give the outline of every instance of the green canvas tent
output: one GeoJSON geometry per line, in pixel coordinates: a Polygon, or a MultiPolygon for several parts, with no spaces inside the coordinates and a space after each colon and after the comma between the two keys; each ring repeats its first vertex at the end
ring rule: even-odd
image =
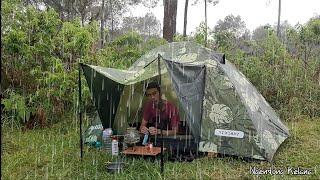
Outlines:
{"type": "Polygon", "coordinates": [[[112,127],[116,133],[122,134],[130,123],[141,122],[142,107],[145,101],[144,95],[146,83],[157,80],[159,69],[161,73],[161,84],[162,98],[174,103],[179,109],[181,118],[188,126],[198,145],[199,152],[213,152],[271,161],[280,144],[289,136],[289,130],[281,121],[269,104],[251,83],[220,53],[216,53],[193,42],[173,42],[156,48],[147,53],[140,58],[127,70],[123,70],[101,67],[85,64],[81,64],[85,76],[91,93],[92,98],[104,128],[112,127]],[[159,54],[160,60],[160,67],[157,60],[159,54]]]}

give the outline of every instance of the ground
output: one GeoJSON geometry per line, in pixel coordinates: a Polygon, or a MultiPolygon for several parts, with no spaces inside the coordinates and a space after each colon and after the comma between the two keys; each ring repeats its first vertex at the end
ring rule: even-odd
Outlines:
{"type": "MultiPolygon", "coordinates": [[[[119,174],[110,174],[105,171],[105,164],[113,160],[111,156],[101,151],[94,149],[85,148],[84,159],[80,161],[79,138],[79,133],[77,121],[74,117],[45,129],[30,130],[23,132],[14,128],[2,128],[2,138],[1,179],[111,179],[159,179],[163,178],[160,172],[159,161],[153,161],[149,159],[135,158],[126,158],[126,170],[119,174]]],[[[285,121],[290,130],[291,135],[279,149],[274,158],[272,163],[263,161],[249,162],[234,158],[214,158],[204,157],[197,159],[190,163],[186,162],[165,162],[164,179],[261,179],[320,179],[320,140],[319,136],[320,132],[320,119],[311,119],[302,117],[297,120],[290,120],[285,121]],[[272,173],[283,171],[285,175],[253,175],[252,172],[259,169],[265,171],[273,167],[272,173]],[[309,172],[309,175],[292,175],[298,167],[301,172],[309,172]]]]}

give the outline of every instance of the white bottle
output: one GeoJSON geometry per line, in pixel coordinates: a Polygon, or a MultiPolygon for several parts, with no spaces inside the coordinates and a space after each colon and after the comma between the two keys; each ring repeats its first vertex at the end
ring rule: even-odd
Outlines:
{"type": "Polygon", "coordinates": [[[115,139],[113,139],[112,142],[112,155],[117,156],[118,156],[119,152],[118,141],[115,139]]]}
{"type": "Polygon", "coordinates": [[[111,152],[112,145],[112,141],[111,137],[112,133],[112,129],[110,128],[106,129],[103,131],[102,140],[103,138],[103,145],[104,149],[108,152],[111,152]]]}

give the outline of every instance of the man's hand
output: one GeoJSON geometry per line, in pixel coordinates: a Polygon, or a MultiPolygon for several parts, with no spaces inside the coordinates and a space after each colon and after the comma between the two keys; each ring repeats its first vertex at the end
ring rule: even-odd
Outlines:
{"type": "Polygon", "coordinates": [[[145,126],[141,126],[140,131],[140,132],[144,134],[148,134],[149,132],[147,127],[145,126]]]}
{"type": "Polygon", "coordinates": [[[155,135],[158,134],[158,130],[154,127],[150,127],[149,130],[149,131],[151,135],[155,135]]]}

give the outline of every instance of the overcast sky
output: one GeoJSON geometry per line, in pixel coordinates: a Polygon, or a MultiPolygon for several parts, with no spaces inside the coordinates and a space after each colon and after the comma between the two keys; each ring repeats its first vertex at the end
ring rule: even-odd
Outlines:
{"type": "MultiPolygon", "coordinates": [[[[258,26],[267,24],[273,25],[277,23],[278,4],[278,0],[221,0],[216,6],[208,5],[207,11],[208,15],[208,27],[213,28],[219,19],[224,19],[225,16],[232,14],[236,16],[240,15],[242,20],[245,22],[247,28],[252,32],[258,26]]],[[[320,14],[320,0],[282,0],[281,21],[287,20],[292,26],[298,23],[302,24],[306,23],[310,18],[320,14]]],[[[199,0],[198,4],[193,6],[191,5],[195,0],[189,0],[187,35],[194,31],[201,21],[204,21],[204,0],[199,0]]],[[[177,19],[177,32],[182,34],[183,30],[183,21],[185,0],[178,0],[177,19]]],[[[150,10],[160,21],[162,25],[163,22],[163,0],[158,0],[160,1],[157,7],[150,10]]],[[[129,16],[144,16],[150,9],[140,6],[134,8],[129,16]]]]}

